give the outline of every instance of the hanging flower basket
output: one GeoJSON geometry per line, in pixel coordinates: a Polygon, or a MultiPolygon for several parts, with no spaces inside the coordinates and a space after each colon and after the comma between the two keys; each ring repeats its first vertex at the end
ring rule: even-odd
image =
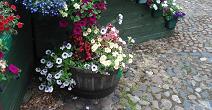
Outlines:
{"type": "Polygon", "coordinates": [[[72,67],[71,71],[73,79],[75,79],[76,83],[76,87],[75,85],[72,91],[73,94],[80,97],[95,99],[98,98],[102,98],[106,96],[107,96],[112,93],[117,86],[123,71],[119,70],[108,73],[111,75],[107,75],[96,73],[91,71],[79,69],[73,68],[72,67]]]}

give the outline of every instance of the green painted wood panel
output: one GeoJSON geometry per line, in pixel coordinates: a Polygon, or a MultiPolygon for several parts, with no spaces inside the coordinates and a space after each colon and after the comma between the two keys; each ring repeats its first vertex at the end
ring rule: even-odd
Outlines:
{"type": "Polygon", "coordinates": [[[156,18],[152,18],[150,9],[145,5],[137,4],[135,1],[131,0],[108,0],[108,8],[103,14],[100,20],[100,24],[103,25],[105,25],[110,22],[117,18],[117,17],[119,13],[123,14],[124,18],[123,23],[122,25],[118,25],[116,22],[115,24],[120,31],[121,36],[124,38],[128,37],[126,36],[131,36],[135,38],[138,42],[143,42],[148,40],[161,38],[170,35],[172,32],[164,27],[164,21],[162,17],[156,18]]]}
{"type": "Polygon", "coordinates": [[[24,27],[21,31],[20,29],[18,36],[13,36],[12,45],[11,44],[11,49],[7,55],[9,63],[13,63],[19,67],[22,71],[20,79],[16,80],[7,81],[5,82],[1,82],[2,87],[3,85],[3,90],[0,94],[0,104],[3,108],[1,109],[6,110],[18,110],[22,101],[23,96],[24,96],[27,85],[30,79],[30,74],[33,69],[33,62],[34,58],[33,53],[33,41],[31,33],[30,20],[30,15],[29,15],[24,12],[21,13],[22,17],[24,20],[24,27]]]}

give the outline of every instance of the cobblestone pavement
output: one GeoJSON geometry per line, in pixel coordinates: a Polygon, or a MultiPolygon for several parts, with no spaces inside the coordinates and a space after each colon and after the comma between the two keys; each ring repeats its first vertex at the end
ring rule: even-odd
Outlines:
{"type": "Polygon", "coordinates": [[[172,37],[162,39],[153,41],[149,41],[136,46],[133,51],[137,55],[136,60],[120,82],[119,86],[114,93],[104,99],[96,100],[90,100],[80,99],[64,101],[60,109],[67,110],[81,110],[88,108],[92,110],[123,110],[174,110],[212,110],[212,0],[177,0],[184,8],[184,12],[187,14],[185,18],[178,22],[178,24],[172,37]]]}

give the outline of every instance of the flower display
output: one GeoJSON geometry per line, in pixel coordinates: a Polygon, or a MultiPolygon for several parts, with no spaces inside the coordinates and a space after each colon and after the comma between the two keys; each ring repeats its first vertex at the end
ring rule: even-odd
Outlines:
{"type": "Polygon", "coordinates": [[[168,20],[175,18],[177,19],[178,18],[185,16],[185,12],[184,14],[181,10],[183,9],[178,5],[177,4],[175,1],[177,0],[148,0],[148,3],[151,9],[157,10],[161,10],[163,11],[163,15],[167,21],[168,20]]]}
{"type": "Polygon", "coordinates": [[[0,34],[4,33],[7,34],[15,34],[17,33],[16,28],[21,28],[23,27],[23,23],[19,21],[20,17],[20,16],[15,14],[16,12],[16,7],[15,5],[11,5],[7,2],[5,2],[1,1],[0,4],[0,34]]]}
{"type": "Polygon", "coordinates": [[[67,7],[66,7],[62,10],[60,10],[60,14],[64,17],[68,17],[73,24],[72,34],[71,36],[75,46],[76,46],[77,50],[75,55],[80,59],[78,60],[87,60],[85,61],[91,60],[91,52],[90,48],[91,44],[90,44],[89,40],[92,35],[92,33],[97,32],[95,25],[97,23],[97,19],[99,19],[102,11],[106,10],[106,2],[103,0],[72,0],[67,2],[67,7]]]}
{"type": "MultiPolygon", "coordinates": [[[[92,45],[91,50],[93,53],[94,59],[93,57],[94,62],[96,62],[97,67],[100,72],[110,71],[117,70],[121,68],[125,68],[127,63],[132,63],[133,57],[133,55],[131,54],[126,54],[125,50],[124,52],[124,47],[131,44],[135,42],[131,37],[128,37],[128,43],[121,39],[123,38],[119,37],[119,31],[111,24],[110,24],[105,27],[102,27],[101,32],[100,30],[100,35],[97,36],[93,39],[91,39],[92,42],[91,47],[92,45]]],[[[92,68],[91,69],[92,71],[92,68]]]]}
{"type": "Polygon", "coordinates": [[[67,0],[21,0],[22,4],[24,5],[26,9],[30,10],[31,13],[42,13],[44,15],[58,16],[60,15],[59,10],[61,10],[65,8],[67,6],[66,3],[67,0]]]}
{"type": "Polygon", "coordinates": [[[35,69],[37,73],[38,73],[42,76],[39,78],[42,82],[40,86],[39,85],[39,90],[41,90],[45,92],[52,92],[54,88],[56,85],[60,87],[61,88],[65,88],[66,86],[68,90],[71,90],[76,83],[71,77],[71,73],[69,71],[70,67],[77,65],[76,62],[73,61],[73,51],[72,53],[73,48],[71,44],[69,43],[64,43],[61,47],[54,52],[50,50],[46,50],[44,58],[43,58],[40,60],[41,66],[35,69]]]}
{"type": "Polygon", "coordinates": [[[186,16],[184,15],[186,14],[181,11],[182,9],[180,6],[175,3],[175,0],[167,0],[167,6],[166,4],[163,8],[163,15],[166,21],[167,19],[168,21],[172,19],[177,19],[181,17],[186,16]]]}
{"type": "Polygon", "coordinates": [[[164,0],[149,0],[148,3],[149,4],[151,9],[158,10],[162,10],[163,6],[167,4],[165,3],[168,1],[164,0]]]}
{"type": "Polygon", "coordinates": [[[1,50],[0,52],[0,81],[8,80],[12,78],[16,78],[20,76],[20,74],[21,70],[13,64],[8,65],[6,60],[2,58],[4,58],[4,54],[1,50]]]}
{"type": "Polygon", "coordinates": [[[99,30],[97,26],[93,26],[92,28],[83,29],[83,37],[86,41],[83,47],[79,49],[77,45],[69,43],[65,43],[57,49],[52,51],[50,50],[46,50],[45,55],[40,61],[41,65],[40,67],[36,68],[36,72],[42,76],[39,78],[42,82],[39,89],[45,92],[52,92],[55,86],[62,88],[66,88],[71,91],[76,83],[72,76],[70,69],[73,68],[88,70],[98,74],[110,75],[109,72],[120,69],[124,69],[128,63],[132,63],[133,59],[133,54],[127,54],[125,48],[129,45],[135,42],[135,40],[128,36],[128,42],[126,42],[119,36],[119,32],[112,24],[106,25],[108,26],[100,28],[99,30]],[[89,51],[89,54],[84,54],[83,51],[89,51]],[[86,58],[82,61],[82,56],[86,58]]]}
{"type": "Polygon", "coordinates": [[[70,21],[76,22],[81,21],[86,23],[84,24],[88,23],[88,25],[96,24],[95,23],[98,18],[100,18],[100,15],[103,10],[106,10],[106,4],[104,0],[69,0],[71,1],[67,1],[67,6],[62,10],[60,10],[60,12],[63,17],[68,17],[72,20],[70,21]]]}

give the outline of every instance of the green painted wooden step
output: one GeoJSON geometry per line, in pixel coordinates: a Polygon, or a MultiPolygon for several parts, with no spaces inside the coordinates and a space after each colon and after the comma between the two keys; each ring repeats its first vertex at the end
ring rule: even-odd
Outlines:
{"type": "Polygon", "coordinates": [[[165,28],[164,25],[164,21],[162,17],[156,18],[152,18],[151,15],[150,9],[145,5],[141,5],[132,0],[108,0],[108,9],[103,14],[100,20],[100,24],[103,25],[105,25],[110,22],[117,18],[117,17],[119,13],[123,14],[124,18],[123,23],[122,25],[118,25],[116,22],[115,25],[120,31],[121,36],[124,38],[128,37],[126,36],[131,36],[135,38],[138,42],[142,42],[147,41],[152,39],[156,39],[168,36],[169,34],[170,36],[171,31],[165,28]]]}

